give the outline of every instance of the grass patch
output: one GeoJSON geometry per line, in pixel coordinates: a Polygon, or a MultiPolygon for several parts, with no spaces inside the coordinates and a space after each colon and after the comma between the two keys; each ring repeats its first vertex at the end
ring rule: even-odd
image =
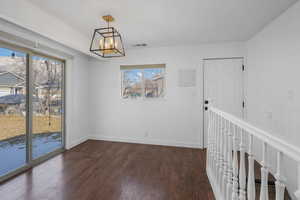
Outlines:
{"type": "MultiPolygon", "coordinates": [[[[26,129],[26,118],[22,116],[10,115],[0,115],[0,140],[3,140],[11,138],[16,136],[25,135],[26,129]]],[[[61,116],[55,116],[53,115],[49,117],[48,115],[45,115],[41,116],[33,116],[32,126],[33,132],[33,134],[45,133],[54,132],[60,132],[61,130],[61,116]]]]}

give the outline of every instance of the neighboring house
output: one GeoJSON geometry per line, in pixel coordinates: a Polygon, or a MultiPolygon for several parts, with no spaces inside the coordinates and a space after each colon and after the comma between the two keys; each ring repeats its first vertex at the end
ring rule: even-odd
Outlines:
{"type": "MultiPolygon", "coordinates": [[[[8,95],[0,97],[0,114],[24,114],[25,116],[26,108],[26,96],[23,94],[10,94],[12,95],[8,95]]],[[[42,106],[38,97],[34,97],[32,98],[33,106],[33,111],[37,113],[41,112],[42,110],[42,106]]]]}
{"type": "Polygon", "coordinates": [[[26,96],[22,94],[10,94],[12,95],[7,95],[0,97],[0,113],[3,114],[20,114],[25,113],[25,108],[26,96]]]}
{"type": "MultiPolygon", "coordinates": [[[[2,72],[0,72],[0,114],[17,114],[17,113],[21,114],[25,113],[26,92],[26,88],[25,79],[19,76],[14,73],[6,71],[2,72]]],[[[33,105],[34,112],[41,112],[42,108],[39,97],[34,96],[32,100],[34,107],[33,105]]],[[[36,90],[36,92],[39,93],[39,86],[35,84],[36,90]]]]}
{"type": "Polygon", "coordinates": [[[0,97],[3,96],[17,94],[25,94],[25,79],[11,72],[4,71],[6,72],[0,72],[0,97]]]}
{"type": "Polygon", "coordinates": [[[156,74],[152,79],[153,80],[146,80],[145,85],[146,94],[144,94],[148,97],[161,97],[162,94],[163,96],[164,88],[164,76],[160,74],[156,74]]]}
{"type": "Polygon", "coordinates": [[[164,76],[160,74],[156,74],[152,79],[145,79],[143,83],[139,82],[125,88],[124,87],[123,96],[124,98],[128,98],[129,96],[134,97],[142,96],[144,91],[145,98],[146,97],[162,97],[164,92],[164,76]]]}
{"type": "Polygon", "coordinates": [[[143,90],[142,83],[138,82],[140,83],[136,83],[131,86],[125,87],[123,92],[123,96],[124,98],[128,98],[129,96],[132,97],[137,97],[142,96],[143,90]]]}

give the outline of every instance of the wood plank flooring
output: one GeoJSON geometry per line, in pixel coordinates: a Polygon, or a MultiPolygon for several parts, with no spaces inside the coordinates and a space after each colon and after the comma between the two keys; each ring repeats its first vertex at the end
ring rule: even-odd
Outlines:
{"type": "Polygon", "coordinates": [[[0,199],[3,200],[210,200],[214,199],[211,187],[205,172],[205,151],[198,149],[180,148],[138,144],[131,144],[90,140],[82,144],[33,168],[22,174],[5,182],[0,185],[0,199]]]}

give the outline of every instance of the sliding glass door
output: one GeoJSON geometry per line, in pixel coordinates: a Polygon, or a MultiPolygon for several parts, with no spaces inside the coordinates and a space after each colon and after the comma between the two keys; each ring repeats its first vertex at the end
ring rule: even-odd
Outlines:
{"type": "Polygon", "coordinates": [[[33,78],[33,97],[32,130],[33,134],[32,139],[32,157],[35,159],[57,149],[62,148],[63,144],[63,136],[62,138],[64,117],[63,115],[64,111],[63,104],[63,63],[60,61],[39,56],[34,56],[32,60],[33,78]]]}
{"type": "Polygon", "coordinates": [[[26,85],[27,68],[26,70],[27,57],[25,52],[17,51],[6,48],[0,48],[0,176],[4,176],[8,173],[26,165],[26,115],[26,108],[27,104],[26,91],[26,85]]]}
{"type": "Polygon", "coordinates": [[[5,179],[54,155],[64,150],[64,66],[64,61],[59,59],[44,55],[25,49],[0,43],[0,181],[5,179]]]}

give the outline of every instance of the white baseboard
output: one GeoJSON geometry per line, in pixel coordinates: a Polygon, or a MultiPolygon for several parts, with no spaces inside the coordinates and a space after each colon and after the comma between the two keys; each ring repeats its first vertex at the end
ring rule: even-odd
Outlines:
{"type": "Polygon", "coordinates": [[[114,137],[103,135],[91,135],[89,139],[98,140],[108,141],[119,142],[133,143],[144,144],[157,145],[168,146],[181,147],[192,148],[196,148],[200,149],[201,147],[201,145],[194,143],[185,143],[173,141],[167,141],[148,139],[138,139],[126,138],[114,137]]]}
{"type": "Polygon", "coordinates": [[[149,139],[138,139],[115,137],[113,137],[105,135],[99,135],[101,134],[97,135],[88,135],[72,142],[71,143],[66,145],[66,149],[70,149],[90,139],[95,140],[99,140],[117,142],[133,143],[144,144],[157,145],[166,146],[183,147],[188,148],[198,148],[198,149],[202,148],[201,145],[194,143],[185,143],[174,141],[168,141],[149,139]]]}
{"type": "Polygon", "coordinates": [[[70,143],[66,145],[66,149],[68,150],[86,141],[91,137],[87,136],[89,135],[85,136],[81,138],[71,142],[72,143],[70,143]]]}

